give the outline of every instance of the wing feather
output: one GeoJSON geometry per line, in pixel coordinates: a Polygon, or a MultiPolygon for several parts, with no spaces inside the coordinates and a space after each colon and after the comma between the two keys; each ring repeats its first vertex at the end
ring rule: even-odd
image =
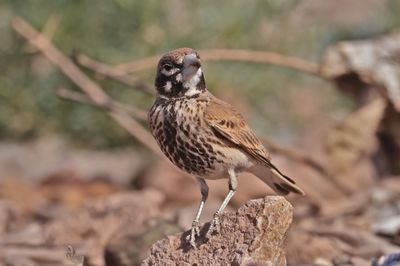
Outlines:
{"type": "Polygon", "coordinates": [[[257,161],[267,163],[270,161],[270,156],[263,145],[245,121],[241,114],[230,105],[216,98],[214,98],[207,107],[205,111],[205,117],[206,123],[225,138],[242,149],[257,161]]]}
{"type": "MultiPolygon", "coordinates": [[[[273,177],[276,179],[281,179],[280,185],[288,192],[294,192],[300,194],[305,194],[302,190],[296,186],[294,181],[290,178],[282,173],[276,166],[271,163],[271,157],[263,145],[245,121],[241,114],[230,105],[214,97],[205,110],[205,119],[207,124],[215,131],[227,140],[235,145],[254,158],[255,161],[267,167],[272,171],[276,171],[278,173],[273,177]]],[[[272,179],[267,181],[271,182],[275,179],[272,179]]],[[[272,188],[276,189],[276,185],[272,188]]]]}

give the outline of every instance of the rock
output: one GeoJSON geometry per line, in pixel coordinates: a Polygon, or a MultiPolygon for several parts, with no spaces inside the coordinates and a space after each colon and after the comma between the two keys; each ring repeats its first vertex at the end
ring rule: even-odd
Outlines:
{"type": "Polygon", "coordinates": [[[190,230],[176,235],[172,235],[155,243],[151,248],[149,257],[143,261],[142,265],[225,265],[286,265],[286,260],[283,246],[286,234],[292,221],[293,206],[281,196],[270,196],[263,199],[253,200],[249,201],[236,212],[226,212],[221,219],[221,230],[219,234],[214,234],[208,240],[204,237],[210,223],[202,226],[200,236],[197,240],[198,249],[193,249],[187,240],[190,230]]]}
{"type": "Polygon", "coordinates": [[[328,261],[331,261],[343,255],[337,245],[337,239],[320,236],[313,235],[301,229],[293,228],[288,235],[287,240],[287,250],[288,264],[292,265],[299,264],[303,264],[307,265],[311,262],[317,263],[318,259],[322,258],[328,261]]]}
{"type": "Polygon", "coordinates": [[[111,239],[105,248],[104,255],[106,266],[127,266],[140,265],[141,261],[147,257],[149,249],[154,242],[163,238],[170,234],[174,234],[179,232],[181,228],[174,224],[164,221],[159,221],[156,225],[151,227],[141,234],[138,234],[136,229],[129,226],[121,228],[111,239]]]}
{"type": "Polygon", "coordinates": [[[90,202],[78,210],[68,213],[51,222],[46,228],[47,241],[49,245],[60,246],[71,245],[79,253],[84,255],[89,265],[105,265],[104,258],[104,249],[107,244],[121,229],[130,227],[131,234],[141,234],[151,225],[152,221],[161,215],[160,207],[165,198],[157,190],[149,190],[138,191],[127,193],[120,193],[90,202]]]}
{"type": "Polygon", "coordinates": [[[15,205],[20,211],[20,215],[27,217],[32,217],[42,206],[46,205],[46,199],[40,193],[35,186],[25,180],[18,178],[6,178],[0,180],[0,198],[7,200],[15,205]]]}
{"type": "Polygon", "coordinates": [[[0,236],[10,230],[10,229],[17,219],[18,213],[17,207],[11,202],[7,200],[1,199],[0,200],[0,236]]]}
{"type": "MultiPolygon", "coordinates": [[[[341,156],[341,161],[351,167],[359,152],[364,150],[374,142],[378,143],[373,161],[379,176],[400,174],[400,117],[400,66],[399,62],[400,44],[400,33],[394,32],[371,39],[360,41],[346,41],[338,43],[328,48],[321,62],[320,71],[321,75],[334,81],[338,89],[351,97],[356,103],[358,109],[350,118],[352,126],[344,130],[349,124],[349,118],[344,126],[339,124],[339,137],[344,139],[338,142],[340,147],[346,147],[348,158],[341,156]],[[363,119],[359,119],[361,113],[363,119]],[[363,115],[368,113],[370,116],[363,115]]],[[[344,148],[338,149],[344,152],[344,148]]],[[[335,173],[340,176],[343,174],[335,173]]]]}
{"type": "Polygon", "coordinates": [[[84,204],[84,203],[94,199],[109,196],[121,190],[110,178],[105,177],[101,177],[89,179],[84,177],[75,171],[67,170],[55,172],[43,178],[39,184],[38,187],[42,195],[48,200],[61,205],[70,209],[76,209],[84,204]]]}

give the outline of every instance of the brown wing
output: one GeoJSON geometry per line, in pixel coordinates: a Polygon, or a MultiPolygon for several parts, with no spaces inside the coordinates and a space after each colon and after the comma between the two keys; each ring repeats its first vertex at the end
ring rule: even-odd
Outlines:
{"type": "Polygon", "coordinates": [[[205,119],[209,126],[210,126],[217,132],[223,136],[224,138],[233,143],[260,162],[265,162],[270,160],[270,156],[260,141],[245,121],[241,114],[235,110],[232,106],[220,100],[214,98],[207,107],[205,111],[205,119]]]}
{"type": "MultiPolygon", "coordinates": [[[[276,166],[272,164],[270,156],[261,142],[247,124],[241,114],[235,110],[232,106],[214,97],[205,111],[205,119],[209,126],[210,126],[227,140],[238,146],[238,147],[251,156],[258,162],[275,170],[282,178],[287,180],[289,184],[295,184],[295,182],[290,178],[282,173],[276,166]]],[[[292,190],[288,190],[300,194],[296,187],[292,190]]]]}

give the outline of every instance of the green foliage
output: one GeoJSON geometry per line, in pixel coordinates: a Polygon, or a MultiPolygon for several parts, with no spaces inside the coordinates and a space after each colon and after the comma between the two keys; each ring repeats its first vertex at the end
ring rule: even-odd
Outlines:
{"type": "MultiPolygon", "coordinates": [[[[16,15],[23,17],[40,30],[51,15],[60,21],[52,40],[64,53],[69,54],[76,49],[100,61],[116,64],[165,52],[178,47],[192,47],[196,49],[213,48],[236,48],[275,51],[316,61],[327,45],[340,39],[366,36],[395,29],[400,25],[398,1],[388,1],[388,8],[378,14],[376,20],[357,26],[336,25],[323,17],[313,20],[301,13],[303,1],[287,0],[228,0],[215,2],[211,0],[182,1],[174,0],[163,1],[151,0],[57,0],[47,1],[25,0],[2,0],[0,4],[0,72],[0,137],[4,139],[21,139],[55,132],[69,137],[77,143],[99,147],[116,146],[135,143],[131,137],[102,112],[93,108],[59,100],[54,93],[59,88],[77,89],[71,82],[54,68],[40,54],[27,52],[27,44],[10,28],[10,21],[16,15]]],[[[270,114],[265,107],[271,105],[278,108],[294,86],[296,90],[313,90],[317,93],[328,95],[333,110],[340,109],[342,104],[337,105],[337,98],[327,87],[328,83],[291,71],[271,66],[228,62],[230,63],[210,63],[205,66],[206,78],[210,88],[216,93],[228,88],[232,93],[245,96],[252,104],[253,121],[261,131],[278,126],[288,128],[281,121],[296,121],[296,115],[290,119],[290,108],[270,114]]],[[[114,98],[148,109],[152,99],[112,81],[98,81],[114,98]]],[[[139,74],[152,84],[153,72],[139,74]]],[[[302,123],[292,123],[296,127],[302,123]]]]}

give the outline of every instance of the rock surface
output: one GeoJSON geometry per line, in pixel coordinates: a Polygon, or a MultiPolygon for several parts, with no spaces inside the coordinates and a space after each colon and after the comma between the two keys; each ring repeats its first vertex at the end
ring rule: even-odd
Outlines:
{"type": "Polygon", "coordinates": [[[168,235],[175,234],[181,231],[181,228],[174,224],[164,221],[159,221],[158,223],[150,227],[145,231],[139,234],[136,229],[130,226],[123,227],[113,236],[105,247],[104,256],[106,266],[131,266],[140,265],[143,260],[147,257],[150,248],[155,241],[162,239],[168,235]]]}
{"type": "Polygon", "coordinates": [[[76,249],[77,253],[84,255],[88,265],[111,265],[106,263],[107,258],[104,258],[104,250],[108,244],[119,231],[129,227],[131,236],[142,234],[147,228],[151,226],[152,221],[161,215],[160,207],[165,198],[157,190],[144,190],[133,193],[120,193],[88,203],[80,209],[71,213],[68,213],[51,222],[46,228],[47,243],[54,246],[60,246],[64,247],[70,245],[76,249]]]}
{"type": "Polygon", "coordinates": [[[284,249],[284,242],[287,232],[292,221],[293,206],[281,196],[270,196],[263,199],[253,200],[249,201],[236,212],[228,212],[221,218],[221,230],[219,234],[212,235],[208,240],[204,236],[210,224],[208,223],[201,227],[201,235],[197,240],[197,249],[192,249],[187,240],[190,230],[183,233],[170,236],[155,243],[151,248],[149,257],[143,261],[142,265],[255,265],[286,265],[286,261],[284,249]]]}

